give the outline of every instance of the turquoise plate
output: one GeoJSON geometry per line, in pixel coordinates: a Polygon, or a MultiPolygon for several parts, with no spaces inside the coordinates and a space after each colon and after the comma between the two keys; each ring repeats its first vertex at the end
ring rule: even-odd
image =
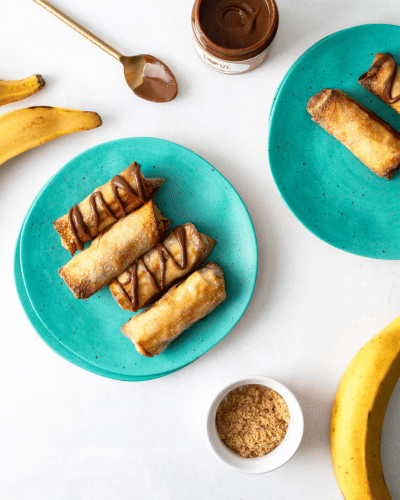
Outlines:
{"type": "Polygon", "coordinates": [[[400,26],[382,24],[357,26],[333,34],[320,41],[305,52],[293,65],[283,79],[271,109],[269,139],[269,161],[272,174],[281,196],[289,208],[307,229],[324,241],[338,248],[358,255],[382,259],[400,259],[400,172],[395,173],[391,181],[376,176],[346,148],[314,122],[306,110],[307,103],[311,96],[324,88],[339,88],[373,111],[395,128],[400,131],[400,116],[393,110],[358,84],[358,77],[369,68],[376,52],[390,52],[400,64],[400,26]]]}
{"type": "Polygon", "coordinates": [[[43,325],[61,345],[84,361],[122,380],[143,380],[165,375],[190,363],[206,352],[224,337],[240,319],[250,300],[254,289],[257,269],[257,245],[253,226],[247,210],[236,191],[218,171],[196,154],[176,144],[154,138],[133,138],[109,142],[88,150],[71,161],[50,180],[34,202],[22,229],[20,255],[23,280],[32,307],[43,325]],[[122,310],[111,297],[107,287],[85,302],[76,300],[58,275],[58,270],[70,257],[68,252],[61,247],[59,236],[52,227],[52,221],[69,210],[70,206],[82,199],[95,188],[122,170],[133,160],[140,162],[145,175],[163,177],[167,179],[154,200],[162,212],[176,224],[191,221],[202,231],[216,238],[217,244],[209,258],[224,268],[228,299],[211,314],[179,337],[159,356],[149,359],[138,354],[132,343],[120,333],[120,328],[133,314],[122,310]]]}

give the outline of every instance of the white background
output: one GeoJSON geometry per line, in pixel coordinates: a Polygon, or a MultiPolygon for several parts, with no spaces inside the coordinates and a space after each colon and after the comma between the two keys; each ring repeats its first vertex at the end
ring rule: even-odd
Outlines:
{"type": "MultiPolygon", "coordinates": [[[[395,261],[379,261],[348,254],[324,243],[307,231],[285,206],[274,185],[267,160],[268,115],[275,90],[289,67],[307,48],[329,33],[363,23],[400,23],[399,0],[278,0],[281,24],[268,60],[256,70],[240,77],[217,74],[203,64],[193,49],[190,19],[192,0],[56,0],[56,5],[125,54],[151,53],[168,63],[180,85],[177,99],[168,104],[153,104],[136,98],[125,85],[121,65],[30,0],[2,1],[0,20],[0,79],[15,79],[41,72],[47,85],[30,99],[3,107],[1,113],[30,105],[48,105],[98,111],[104,122],[100,128],[59,138],[0,166],[0,340],[0,497],[9,500],[127,500],[144,498],[152,500],[342,499],[331,468],[328,438],[329,417],[335,391],[348,362],[366,341],[400,314],[400,264],[395,261]],[[12,270],[14,247],[23,217],[42,185],[71,158],[90,147],[106,141],[131,136],[153,136],[177,142],[207,159],[236,187],[252,215],[259,246],[258,278],[253,298],[241,321],[222,342],[193,364],[167,377],[142,383],[124,383],[95,376],[61,359],[42,342],[25,316],[15,290],[12,270]],[[279,380],[293,390],[303,407],[306,433],[297,454],[283,468],[263,476],[245,476],[230,469],[210,451],[205,435],[205,417],[209,401],[219,388],[237,377],[252,374],[265,375],[279,380]]],[[[400,500],[400,388],[398,384],[390,402],[383,433],[384,470],[393,499],[400,500]]]]}

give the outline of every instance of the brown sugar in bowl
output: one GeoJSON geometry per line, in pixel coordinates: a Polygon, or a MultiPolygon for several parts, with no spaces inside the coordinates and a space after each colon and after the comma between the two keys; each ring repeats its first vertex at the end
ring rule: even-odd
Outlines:
{"type": "Polygon", "coordinates": [[[229,392],[219,405],[216,415],[216,423],[218,435],[227,447],[242,457],[247,458],[261,457],[269,453],[281,443],[285,437],[290,419],[290,415],[288,407],[281,395],[271,388],[256,384],[248,384],[236,388],[229,392]]]}
{"type": "Polygon", "coordinates": [[[257,474],[272,471],[286,463],[294,455],[300,444],[304,430],[304,421],[301,407],[293,394],[287,387],[272,379],[261,376],[253,376],[237,380],[222,389],[213,400],[210,406],[207,419],[207,434],[210,445],[220,459],[240,472],[251,474],[257,474]],[[222,421],[221,416],[226,416],[225,430],[218,429],[222,421]],[[271,411],[275,414],[266,416],[271,411]],[[230,435],[230,439],[223,439],[230,435]]]}

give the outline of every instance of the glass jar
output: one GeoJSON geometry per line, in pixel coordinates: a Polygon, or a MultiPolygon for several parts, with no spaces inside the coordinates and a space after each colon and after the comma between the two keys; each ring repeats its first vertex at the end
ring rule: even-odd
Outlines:
{"type": "Polygon", "coordinates": [[[216,71],[226,74],[241,74],[253,70],[263,62],[269,53],[270,47],[278,29],[279,17],[277,6],[274,0],[196,0],[192,10],[192,26],[195,49],[204,63],[216,71]]]}

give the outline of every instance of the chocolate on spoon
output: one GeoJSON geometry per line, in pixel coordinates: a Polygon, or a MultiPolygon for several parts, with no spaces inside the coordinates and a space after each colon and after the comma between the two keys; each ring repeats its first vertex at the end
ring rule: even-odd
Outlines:
{"type": "Polygon", "coordinates": [[[58,9],[45,0],[33,0],[37,3],[105,51],[123,64],[125,77],[128,85],[138,97],[154,102],[167,102],[172,100],[176,97],[178,89],[176,79],[168,67],[160,60],[150,55],[125,56],[113,48],[95,35],[63,13],[58,9]]]}
{"type": "Polygon", "coordinates": [[[127,57],[122,55],[119,60],[123,64],[124,68],[125,78],[129,86],[138,97],[155,102],[166,102],[170,101],[176,97],[178,88],[174,75],[166,65],[158,59],[150,55],[143,55],[127,57]]]}

